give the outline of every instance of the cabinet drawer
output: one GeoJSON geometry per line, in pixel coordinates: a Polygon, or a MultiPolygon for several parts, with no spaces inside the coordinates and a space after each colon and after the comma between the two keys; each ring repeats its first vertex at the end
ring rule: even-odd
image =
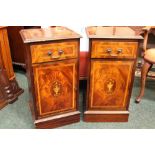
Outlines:
{"type": "Polygon", "coordinates": [[[32,45],[31,48],[32,63],[51,62],[49,61],[51,61],[67,59],[72,58],[76,58],[78,54],[78,41],[69,41],[64,42],[60,42],[47,44],[36,45],[32,45]]]}
{"type": "Polygon", "coordinates": [[[118,42],[114,41],[102,41],[96,40],[98,41],[94,40],[96,41],[92,41],[92,51],[91,58],[136,58],[137,51],[138,45],[138,43],[136,42],[130,42],[116,41],[118,42]]]}

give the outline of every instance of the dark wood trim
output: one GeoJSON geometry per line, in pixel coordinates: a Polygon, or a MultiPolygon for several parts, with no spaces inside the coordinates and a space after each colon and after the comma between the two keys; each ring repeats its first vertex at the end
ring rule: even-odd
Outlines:
{"type": "Polygon", "coordinates": [[[103,112],[95,111],[86,111],[84,114],[84,121],[87,122],[128,122],[129,112],[127,111],[107,111],[103,112]]]}
{"type": "Polygon", "coordinates": [[[43,119],[36,120],[34,123],[36,127],[36,128],[43,129],[50,128],[54,128],[70,124],[75,123],[80,121],[80,112],[76,111],[77,112],[73,112],[69,113],[56,116],[50,117],[43,119]]]}

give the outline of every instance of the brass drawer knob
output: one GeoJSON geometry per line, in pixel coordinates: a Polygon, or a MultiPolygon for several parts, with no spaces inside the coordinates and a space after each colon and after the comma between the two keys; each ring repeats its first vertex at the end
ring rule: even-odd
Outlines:
{"type": "Polygon", "coordinates": [[[122,53],[123,52],[123,48],[122,50],[121,48],[117,50],[118,54],[122,53]]]}
{"type": "Polygon", "coordinates": [[[111,47],[110,49],[109,47],[106,51],[108,52],[106,53],[111,53],[112,51],[111,47]]]}
{"type": "Polygon", "coordinates": [[[63,50],[59,50],[58,53],[60,55],[61,55],[65,52],[63,50]]]}
{"type": "Polygon", "coordinates": [[[48,56],[51,56],[52,55],[52,51],[48,51],[48,56]]]}

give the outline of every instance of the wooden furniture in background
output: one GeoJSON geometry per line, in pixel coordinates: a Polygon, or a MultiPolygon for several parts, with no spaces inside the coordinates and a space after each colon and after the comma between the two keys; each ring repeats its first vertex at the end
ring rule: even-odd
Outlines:
{"type": "Polygon", "coordinates": [[[25,47],[19,32],[23,29],[27,29],[36,28],[38,27],[39,29],[39,26],[8,26],[7,28],[9,41],[11,53],[12,60],[14,65],[18,65],[24,68],[25,68],[25,59],[24,55],[25,47]]]}
{"type": "MultiPolygon", "coordinates": [[[[7,103],[5,97],[3,93],[3,89],[1,85],[0,86],[0,109],[1,109],[7,105],[7,103]]],[[[0,71],[1,73],[1,69],[0,71]]]]}
{"type": "Polygon", "coordinates": [[[132,88],[133,82],[137,56],[138,52],[139,42],[142,38],[141,36],[135,34],[135,32],[131,28],[125,27],[88,27],[86,29],[89,40],[90,51],[89,60],[90,64],[89,65],[89,77],[87,85],[87,103],[86,110],[84,113],[84,121],[89,122],[123,122],[128,121],[129,112],[128,110],[132,88]]]}
{"type": "Polygon", "coordinates": [[[5,69],[0,67],[0,109],[1,109],[9,103],[14,103],[12,102],[16,101],[17,97],[14,93],[12,85],[11,85],[7,75],[7,73],[5,69]]]}
{"type": "Polygon", "coordinates": [[[54,27],[46,29],[29,29],[21,31],[21,35],[26,47],[25,55],[28,83],[29,83],[30,99],[30,106],[34,119],[34,123],[37,128],[52,128],[80,121],[80,113],[78,109],[79,83],[79,55],[80,39],[80,35],[64,27],[54,27]]]}
{"type": "Polygon", "coordinates": [[[10,52],[9,44],[8,39],[7,30],[5,26],[0,26],[0,86],[0,100],[1,100],[0,102],[2,106],[0,106],[1,108],[5,105],[9,103],[13,103],[23,91],[18,85],[17,80],[16,82],[15,75],[13,69],[11,57],[10,52]]]}
{"type": "Polygon", "coordinates": [[[152,68],[153,64],[155,64],[155,48],[148,48],[148,45],[147,47],[149,33],[151,33],[151,30],[155,35],[155,26],[147,26],[149,27],[145,27],[143,28],[144,34],[144,38],[143,49],[144,53],[143,60],[144,58],[144,63],[142,67],[141,74],[141,86],[139,94],[136,99],[136,101],[135,99],[136,103],[140,103],[141,100],[144,95],[145,86],[146,80],[147,75],[150,69],[152,68]]]}
{"type": "Polygon", "coordinates": [[[3,69],[2,71],[3,67],[3,64],[4,66],[1,54],[1,44],[0,46],[0,109],[1,109],[8,104],[7,101],[6,97],[4,93],[4,89],[3,84],[1,79],[3,79],[2,73],[3,69]]]}

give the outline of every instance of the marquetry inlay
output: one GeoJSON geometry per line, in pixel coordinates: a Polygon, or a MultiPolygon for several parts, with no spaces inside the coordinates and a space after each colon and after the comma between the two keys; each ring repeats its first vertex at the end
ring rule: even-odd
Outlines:
{"type": "Polygon", "coordinates": [[[55,97],[57,97],[61,95],[62,91],[62,86],[60,82],[58,81],[54,81],[52,84],[52,95],[55,97]]]}
{"type": "Polygon", "coordinates": [[[113,79],[111,78],[109,79],[105,82],[104,89],[107,94],[111,94],[115,91],[116,87],[116,81],[113,79]]]}

